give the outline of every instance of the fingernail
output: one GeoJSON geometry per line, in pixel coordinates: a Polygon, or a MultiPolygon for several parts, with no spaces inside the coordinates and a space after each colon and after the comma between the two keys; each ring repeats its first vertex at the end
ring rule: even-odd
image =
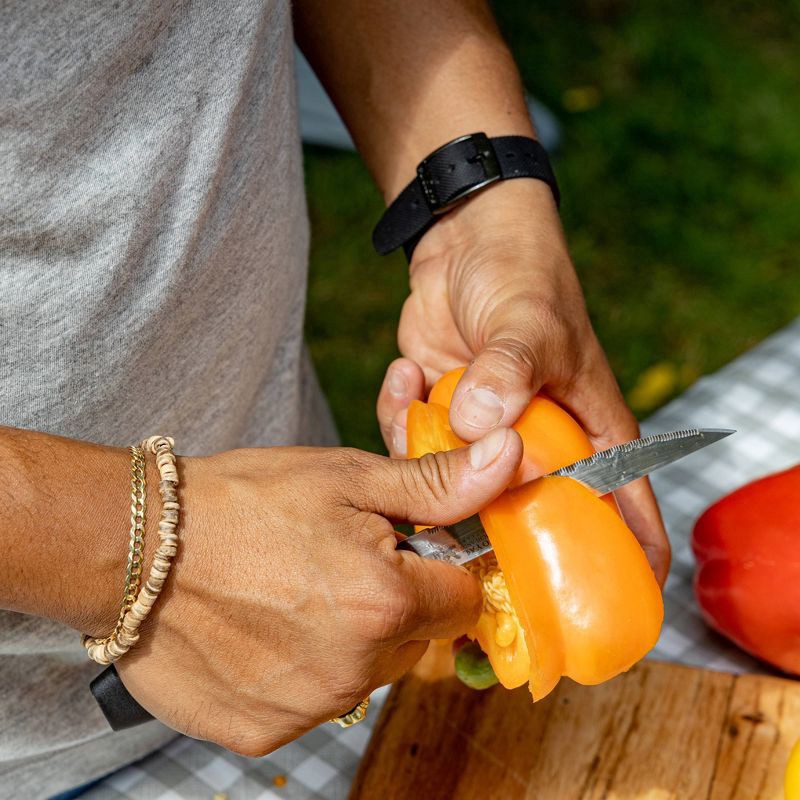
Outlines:
{"type": "Polygon", "coordinates": [[[488,430],[495,427],[503,417],[505,409],[504,403],[492,390],[483,388],[475,388],[468,391],[457,408],[457,414],[463,421],[475,428],[488,430]]]}
{"type": "Polygon", "coordinates": [[[392,438],[395,455],[401,456],[405,456],[407,452],[407,430],[397,425],[392,425],[392,438]]]}
{"type": "Polygon", "coordinates": [[[507,429],[498,429],[490,433],[470,446],[469,452],[470,462],[473,469],[480,470],[492,463],[497,457],[503,449],[506,439],[507,429]]]}
{"type": "Polygon", "coordinates": [[[391,394],[397,397],[402,397],[406,395],[408,391],[408,382],[404,373],[400,369],[396,370],[390,371],[387,382],[388,388],[391,394]]]}

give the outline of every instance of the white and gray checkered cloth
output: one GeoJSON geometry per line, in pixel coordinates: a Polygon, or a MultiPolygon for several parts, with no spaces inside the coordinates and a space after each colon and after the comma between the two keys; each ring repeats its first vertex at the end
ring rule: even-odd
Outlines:
{"type": "MultiPolygon", "coordinates": [[[[800,461],[800,319],[712,376],[705,377],[643,425],[645,434],[690,427],[730,427],[739,433],[653,475],[653,482],[673,544],[673,565],[665,595],[666,617],[660,641],[651,655],[656,658],[728,671],[756,671],[759,664],[710,631],[701,620],[692,593],[693,560],[688,541],[694,522],[706,506],[742,484],[800,461]]],[[[113,775],[83,795],[86,800],[210,800],[218,793],[235,800],[344,800],[388,689],[375,692],[367,721],[344,731],[327,723],[263,759],[238,757],[213,745],[181,737],[145,759],[113,775]]]]}

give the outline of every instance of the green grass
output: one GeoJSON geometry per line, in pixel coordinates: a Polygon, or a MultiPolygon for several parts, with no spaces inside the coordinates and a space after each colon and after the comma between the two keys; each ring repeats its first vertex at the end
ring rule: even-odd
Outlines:
{"type": "MultiPolygon", "coordinates": [[[[800,278],[796,269],[800,244],[800,47],[800,2],[639,2],[543,0],[539,2],[496,2],[497,15],[517,58],[527,88],[556,112],[563,123],[563,142],[555,163],[564,198],[562,216],[594,323],[624,391],[629,394],[649,367],[667,362],[677,378],[638,408],[643,414],[683,389],[693,378],[718,368],[800,314],[800,278]],[[574,112],[574,90],[591,86],[585,111],[574,112]]],[[[317,149],[306,150],[307,180],[313,235],[307,332],[314,358],[346,444],[381,450],[373,404],[386,364],[396,355],[395,332],[399,311],[407,290],[406,265],[400,254],[383,260],[372,252],[368,235],[383,206],[358,156],[317,149]]]]}

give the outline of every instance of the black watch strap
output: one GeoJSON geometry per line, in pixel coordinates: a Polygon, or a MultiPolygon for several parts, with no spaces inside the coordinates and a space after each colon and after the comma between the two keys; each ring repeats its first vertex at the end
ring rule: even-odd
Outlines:
{"type": "Polygon", "coordinates": [[[90,683],[90,689],[108,722],[113,730],[118,731],[135,726],[153,719],[152,715],[143,708],[130,694],[122,682],[113,664],[111,664],[90,683]]]}
{"type": "Polygon", "coordinates": [[[506,136],[489,138],[483,133],[475,133],[451,141],[424,159],[417,167],[417,176],[400,194],[388,208],[373,231],[373,244],[378,253],[385,255],[403,246],[409,259],[420,238],[436,222],[436,217],[446,212],[472,194],[497,181],[515,178],[532,178],[542,180],[550,187],[557,205],[561,202],[558,186],[545,150],[537,140],[522,136],[506,136]]]}

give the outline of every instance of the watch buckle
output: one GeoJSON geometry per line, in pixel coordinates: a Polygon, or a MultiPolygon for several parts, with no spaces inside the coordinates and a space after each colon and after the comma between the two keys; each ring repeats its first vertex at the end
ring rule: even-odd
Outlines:
{"type": "Polygon", "coordinates": [[[473,193],[502,178],[501,169],[493,145],[485,133],[478,132],[463,136],[449,142],[432,153],[417,166],[417,173],[428,207],[433,215],[443,214],[473,193]],[[484,173],[483,179],[468,186],[454,195],[446,198],[440,198],[437,189],[439,182],[434,173],[434,164],[441,160],[440,155],[449,147],[469,140],[474,146],[475,154],[467,158],[468,163],[480,163],[484,173]]]}

